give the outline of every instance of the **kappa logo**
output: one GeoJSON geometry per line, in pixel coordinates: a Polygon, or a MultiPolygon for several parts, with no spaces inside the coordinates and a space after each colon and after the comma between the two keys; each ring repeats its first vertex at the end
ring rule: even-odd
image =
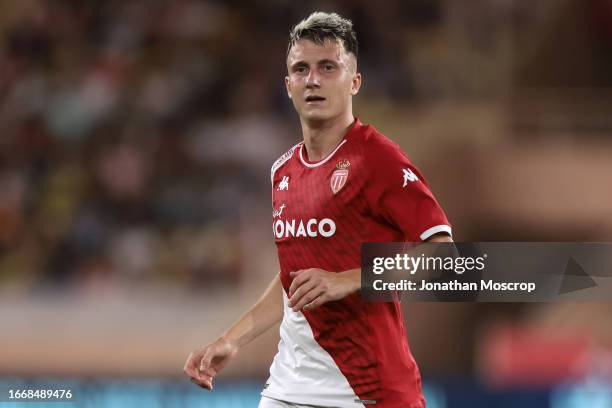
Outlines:
{"type": "Polygon", "coordinates": [[[334,194],[338,193],[343,187],[346,183],[348,179],[349,172],[348,167],[350,166],[350,162],[348,160],[344,160],[336,163],[336,170],[332,174],[330,181],[330,186],[333,193],[334,194]]]}
{"type": "Polygon", "coordinates": [[[289,186],[289,176],[284,176],[278,186],[277,190],[280,191],[284,190],[288,190],[289,186]]]}
{"type": "Polygon", "coordinates": [[[403,171],[403,183],[402,187],[406,187],[408,182],[414,182],[419,180],[412,170],[408,169],[402,169],[403,171]]]}

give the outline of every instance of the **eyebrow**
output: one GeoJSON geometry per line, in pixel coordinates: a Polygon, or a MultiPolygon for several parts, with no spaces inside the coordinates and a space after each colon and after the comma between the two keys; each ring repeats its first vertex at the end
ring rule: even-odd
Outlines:
{"type": "Polygon", "coordinates": [[[319,61],[318,62],[319,66],[320,65],[324,64],[329,63],[336,65],[338,65],[341,63],[334,60],[328,59],[324,59],[319,61]]]}
{"type": "MultiPolygon", "coordinates": [[[[326,59],[328,58],[317,61],[317,65],[321,65],[329,63],[335,65],[341,65],[341,62],[329,59],[326,59]]],[[[294,62],[290,67],[292,68],[297,67],[303,65],[308,66],[307,62],[303,60],[301,60],[294,62]]]]}

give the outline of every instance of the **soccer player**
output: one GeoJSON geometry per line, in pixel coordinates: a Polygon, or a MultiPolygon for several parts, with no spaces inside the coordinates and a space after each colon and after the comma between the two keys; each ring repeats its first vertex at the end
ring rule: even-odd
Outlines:
{"type": "Polygon", "coordinates": [[[280,342],[259,407],[343,407],[419,408],[425,406],[419,371],[408,346],[399,302],[364,302],[360,295],[360,247],[363,242],[403,241],[418,242],[428,241],[451,242],[451,228],[443,211],[429,189],[423,177],[397,145],[376,130],[353,116],[351,99],[359,92],[362,76],[357,70],[357,40],[351,22],[334,13],[315,12],[292,29],[287,52],[286,90],[299,116],[304,139],[275,161],[271,170],[273,214],[272,225],[281,269],[258,302],[214,342],[190,353],[184,369],[192,381],[207,389],[213,389],[213,379],[245,345],[281,319],[280,342]]]}

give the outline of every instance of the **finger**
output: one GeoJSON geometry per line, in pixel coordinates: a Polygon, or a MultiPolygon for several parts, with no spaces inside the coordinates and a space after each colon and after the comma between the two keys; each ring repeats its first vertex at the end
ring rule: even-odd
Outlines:
{"type": "Polygon", "coordinates": [[[306,305],[310,303],[322,295],[324,292],[323,288],[319,287],[315,287],[315,288],[304,295],[292,308],[295,311],[303,310],[301,309],[306,305]]]}
{"type": "Polygon", "coordinates": [[[323,294],[304,306],[304,310],[308,310],[309,311],[315,309],[320,306],[327,302],[328,300],[324,294],[323,294]]]}
{"type": "Polygon", "coordinates": [[[191,369],[189,369],[184,372],[187,374],[187,375],[191,380],[200,378],[199,377],[199,374],[197,370],[191,369]]]}
{"type": "Polygon", "coordinates": [[[209,367],[205,367],[205,368],[199,370],[200,374],[208,376],[213,377],[217,374],[217,371],[214,369],[209,367]]]}
{"type": "Polygon", "coordinates": [[[212,384],[213,378],[213,376],[206,375],[204,374],[200,374],[197,379],[198,381],[203,383],[212,384]]]}
{"type": "Polygon", "coordinates": [[[191,378],[191,381],[202,388],[209,390],[212,390],[213,388],[212,383],[211,381],[203,380],[198,380],[194,378],[191,378]]]}
{"type": "Polygon", "coordinates": [[[303,269],[305,270],[299,270],[290,272],[290,277],[294,278],[296,276],[307,270],[308,269],[303,269]]]}
{"type": "Polygon", "coordinates": [[[185,371],[189,369],[197,369],[198,360],[197,351],[197,350],[190,353],[185,363],[184,368],[185,371]]]}
{"type": "Polygon", "coordinates": [[[292,297],[296,289],[305,282],[309,279],[310,279],[311,275],[304,270],[300,271],[296,271],[298,272],[294,274],[294,278],[290,287],[289,292],[289,297],[292,297]]]}
{"type": "Polygon", "coordinates": [[[191,377],[194,378],[198,381],[201,382],[205,381],[210,382],[213,380],[214,376],[212,376],[208,374],[197,371],[196,371],[195,375],[191,377]]]}
{"type": "Polygon", "coordinates": [[[299,278],[300,274],[302,271],[300,270],[296,271],[290,272],[290,277],[292,278],[292,282],[289,289],[288,294],[289,298],[291,298],[295,290],[299,285],[301,281],[299,278]]]}
{"type": "Polygon", "coordinates": [[[195,352],[192,352],[189,356],[188,360],[187,360],[183,369],[186,374],[191,377],[196,377],[198,374],[198,370],[197,363],[198,359],[194,356],[195,352]]]}
{"type": "Polygon", "coordinates": [[[296,289],[291,296],[289,300],[288,305],[289,307],[293,307],[302,297],[316,286],[316,284],[312,279],[305,282],[296,289]]]}
{"type": "Polygon", "coordinates": [[[191,352],[188,357],[184,365],[183,369],[186,373],[188,371],[193,364],[192,360],[193,358],[193,352],[191,352]]]}
{"type": "Polygon", "coordinates": [[[203,371],[211,367],[212,363],[213,355],[211,348],[208,348],[204,354],[200,361],[199,368],[200,371],[203,371]]]}

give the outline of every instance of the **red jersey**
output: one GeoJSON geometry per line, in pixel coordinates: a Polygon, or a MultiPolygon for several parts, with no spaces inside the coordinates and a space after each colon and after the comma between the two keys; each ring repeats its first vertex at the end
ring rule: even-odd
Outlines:
{"type": "Polygon", "coordinates": [[[397,145],[371,126],[356,121],[339,145],[325,158],[317,162],[309,162],[303,142],[296,145],[275,162],[272,168],[273,231],[278,251],[285,304],[279,351],[270,370],[271,375],[262,395],[294,403],[340,407],[371,406],[389,408],[424,407],[419,370],[409,350],[399,302],[377,303],[363,301],[358,292],[310,311],[294,312],[287,306],[287,294],[292,281],[289,272],[311,268],[318,268],[332,272],[340,272],[361,267],[360,251],[362,243],[396,241],[421,242],[440,232],[451,233],[451,228],[443,211],[429,189],[423,177],[397,145]]]}

